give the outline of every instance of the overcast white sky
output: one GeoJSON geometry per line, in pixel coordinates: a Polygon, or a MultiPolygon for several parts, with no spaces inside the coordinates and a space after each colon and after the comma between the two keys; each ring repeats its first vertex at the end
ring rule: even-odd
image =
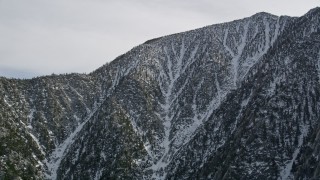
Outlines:
{"type": "Polygon", "coordinates": [[[320,0],[203,0],[0,0],[0,76],[23,78],[30,78],[36,76],[55,73],[80,72],[90,72],[129,50],[133,47],[147,40],[161,36],[193,29],[213,24],[250,16],[258,12],[264,11],[277,15],[301,16],[310,9],[320,5],[320,0]]]}

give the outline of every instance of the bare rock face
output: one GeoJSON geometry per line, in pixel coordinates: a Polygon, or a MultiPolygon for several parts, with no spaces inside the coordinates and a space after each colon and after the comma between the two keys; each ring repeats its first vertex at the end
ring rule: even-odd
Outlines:
{"type": "Polygon", "coordinates": [[[320,146],[320,8],[314,8],[302,17],[294,18],[286,16],[279,17],[266,13],[259,13],[247,18],[150,40],[89,74],[56,75],[36,78],[30,80],[0,79],[0,178],[10,179],[220,179],[320,179],[320,166],[319,162],[320,146]]]}

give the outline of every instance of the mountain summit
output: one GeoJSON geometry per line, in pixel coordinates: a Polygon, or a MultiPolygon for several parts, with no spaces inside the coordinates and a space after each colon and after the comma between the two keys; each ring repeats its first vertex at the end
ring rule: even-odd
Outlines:
{"type": "Polygon", "coordinates": [[[47,76],[26,80],[0,78],[0,179],[225,179],[320,179],[320,122],[320,12],[318,7],[300,17],[276,16],[266,13],[259,13],[247,18],[209,26],[194,30],[149,40],[89,74],[76,74],[47,76]]]}

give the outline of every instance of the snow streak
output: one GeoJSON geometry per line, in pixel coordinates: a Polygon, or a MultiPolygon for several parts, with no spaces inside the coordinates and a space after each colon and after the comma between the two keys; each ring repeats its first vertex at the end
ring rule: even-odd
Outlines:
{"type": "Polygon", "coordinates": [[[243,26],[243,30],[244,30],[243,34],[241,34],[240,40],[236,45],[237,53],[236,51],[236,55],[232,50],[227,44],[228,33],[229,29],[226,29],[225,32],[223,43],[224,46],[227,51],[228,51],[232,58],[231,62],[233,71],[233,84],[234,88],[237,88],[238,76],[238,70],[239,62],[242,55],[244,49],[246,45],[247,37],[248,33],[249,21],[244,25],[243,26]]]}
{"type": "MultiPolygon", "coordinates": [[[[94,103],[95,106],[92,111],[87,108],[86,109],[89,115],[86,118],[64,141],[64,142],[59,145],[53,152],[50,156],[49,158],[44,161],[47,167],[48,171],[46,175],[47,180],[48,179],[57,179],[57,171],[64,156],[67,152],[69,147],[74,143],[75,139],[84,126],[93,116],[100,108],[101,104],[105,101],[106,97],[110,96],[110,95],[118,84],[121,77],[128,75],[131,71],[131,70],[137,66],[138,62],[136,59],[132,64],[128,64],[127,68],[122,68],[122,71],[119,70],[119,66],[116,72],[116,76],[112,81],[112,86],[104,96],[103,94],[100,98],[100,102],[96,103],[94,103]]],[[[77,96],[83,97],[74,89],[73,90],[79,95],[77,96]]]]}

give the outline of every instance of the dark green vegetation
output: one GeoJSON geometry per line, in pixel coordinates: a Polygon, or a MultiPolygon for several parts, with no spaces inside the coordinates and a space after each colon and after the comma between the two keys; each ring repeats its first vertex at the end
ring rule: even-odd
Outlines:
{"type": "Polygon", "coordinates": [[[284,16],[279,17],[264,13],[259,13],[248,18],[150,40],[89,74],[56,75],[36,78],[29,80],[0,79],[0,176],[9,179],[150,179],[320,179],[320,113],[320,8],[315,8],[302,17],[295,18],[284,16]]]}

